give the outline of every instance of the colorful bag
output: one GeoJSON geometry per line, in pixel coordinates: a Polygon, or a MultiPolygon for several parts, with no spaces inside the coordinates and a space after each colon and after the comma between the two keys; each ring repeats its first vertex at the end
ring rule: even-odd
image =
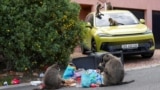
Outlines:
{"type": "Polygon", "coordinates": [[[97,80],[98,76],[97,78],[98,74],[97,71],[92,69],[88,69],[88,70],[83,73],[82,72],[81,81],[81,85],[82,87],[86,87],[87,88],[91,86],[91,84],[97,84],[97,80]]]}
{"type": "Polygon", "coordinates": [[[74,73],[76,69],[74,66],[68,65],[64,72],[63,77],[63,79],[67,80],[65,79],[69,79],[73,77],[74,77],[74,73]]]}
{"type": "Polygon", "coordinates": [[[86,71],[87,72],[82,73],[81,78],[81,86],[84,88],[89,88],[91,84],[90,74],[86,71]]]}

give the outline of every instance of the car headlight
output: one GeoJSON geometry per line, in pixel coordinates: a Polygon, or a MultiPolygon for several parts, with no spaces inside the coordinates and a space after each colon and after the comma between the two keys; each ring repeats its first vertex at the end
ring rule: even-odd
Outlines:
{"type": "Polygon", "coordinates": [[[101,37],[111,37],[113,35],[103,33],[99,33],[98,36],[101,37]]]}

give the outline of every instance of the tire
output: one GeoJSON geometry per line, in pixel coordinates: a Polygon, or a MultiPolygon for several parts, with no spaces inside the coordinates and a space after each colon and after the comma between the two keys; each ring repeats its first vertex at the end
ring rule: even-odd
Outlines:
{"type": "Polygon", "coordinates": [[[145,58],[150,58],[154,55],[154,51],[150,52],[141,54],[142,57],[145,58]]]}
{"type": "Polygon", "coordinates": [[[87,54],[88,49],[85,48],[83,44],[82,43],[81,48],[82,54],[87,54]]]}
{"type": "Polygon", "coordinates": [[[92,52],[96,52],[97,51],[96,48],[96,43],[94,39],[92,39],[91,44],[91,50],[92,52]]]}

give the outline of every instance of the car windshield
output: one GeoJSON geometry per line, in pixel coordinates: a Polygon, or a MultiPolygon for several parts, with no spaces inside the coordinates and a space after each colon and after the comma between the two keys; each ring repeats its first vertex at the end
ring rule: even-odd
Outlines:
{"type": "Polygon", "coordinates": [[[97,17],[96,16],[95,23],[96,27],[101,27],[110,26],[109,19],[110,18],[111,18],[118,23],[120,23],[117,25],[131,25],[139,23],[139,22],[135,16],[131,13],[125,13],[127,12],[123,13],[103,13],[103,16],[102,14],[101,19],[97,17]]]}

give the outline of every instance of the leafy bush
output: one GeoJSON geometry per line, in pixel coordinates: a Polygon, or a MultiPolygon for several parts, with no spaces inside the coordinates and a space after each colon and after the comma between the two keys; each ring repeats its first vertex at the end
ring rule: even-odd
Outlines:
{"type": "Polygon", "coordinates": [[[69,59],[69,57],[76,45],[82,40],[84,27],[84,23],[80,20],[78,16],[80,11],[80,6],[77,4],[68,0],[0,0],[0,35],[0,52],[3,53],[7,63],[7,67],[13,69],[13,68],[20,71],[27,70],[32,68],[37,67],[40,65],[43,66],[49,63],[50,64],[55,63],[53,62],[59,61],[61,64],[66,65],[66,64],[69,59]]]}
{"type": "Polygon", "coordinates": [[[1,77],[0,80],[0,86],[3,86],[5,81],[6,82],[7,82],[8,85],[11,85],[11,82],[13,78],[13,76],[4,76],[6,77],[1,77]]]}

